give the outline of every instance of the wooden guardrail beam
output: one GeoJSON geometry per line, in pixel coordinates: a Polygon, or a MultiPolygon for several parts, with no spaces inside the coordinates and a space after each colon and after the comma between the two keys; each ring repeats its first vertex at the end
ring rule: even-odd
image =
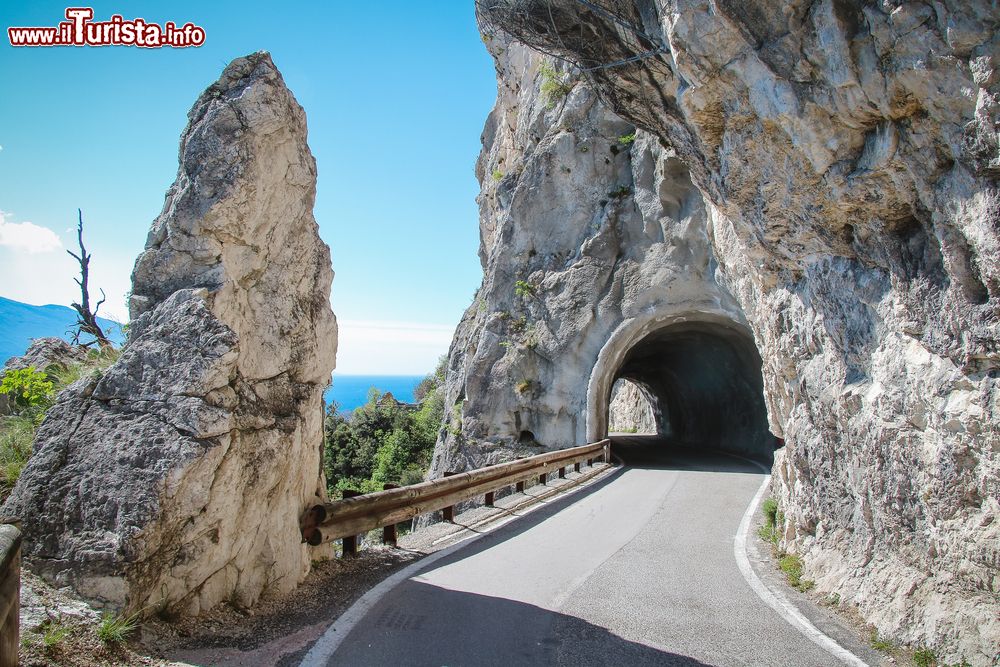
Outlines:
{"type": "Polygon", "coordinates": [[[304,541],[314,545],[340,538],[366,533],[371,530],[402,522],[422,514],[444,509],[476,496],[490,494],[505,486],[514,485],[521,491],[526,480],[539,477],[585,460],[590,464],[596,459],[609,460],[611,440],[603,440],[597,443],[550,452],[505,463],[490,466],[412,485],[340,500],[309,508],[300,521],[304,541]]]}
{"type": "Polygon", "coordinates": [[[21,532],[15,525],[3,524],[0,528],[0,667],[15,667],[18,663],[19,633],[19,610],[21,543],[21,532]]]}

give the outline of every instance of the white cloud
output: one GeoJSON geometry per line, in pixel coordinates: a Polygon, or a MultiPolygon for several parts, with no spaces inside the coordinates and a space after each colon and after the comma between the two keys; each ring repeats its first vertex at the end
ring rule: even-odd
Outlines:
{"type": "MultiPolygon", "coordinates": [[[[79,265],[64,252],[31,255],[12,248],[0,246],[0,296],[34,305],[54,304],[68,306],[80,297],[79,287],[74,283],[74,278],[79,276],[79,265]],[[29,281],[24,276],[34,276],[29,281]]],[[[124,322],[129,320],[124,295],[130,288],[130,273],[133,261],[131,257],[95,249],[91,265],[90,296],[93,304],[101,298],[101,288],[105,291],[107,299],[100,309],[99,316],[124,322]]]]}
{"type": "Polygon", "coordinates": [[[440,356],[447,353],[455,327],[448,325],[396,321],[342,320],[338,322],[339,331],[338,340],[337,373],[347,375],[355,374],[386,375],[417,375],[429,373],[434,369],[440,356]]]}
{"type": "Polygon", "coordinates": [[[53,252],[62,248],[62,243],[56,233],[49,229],[27,221],[18,223],[8,221],[10,214],[0,211],[0,245],[32,254],[53,252]]]}

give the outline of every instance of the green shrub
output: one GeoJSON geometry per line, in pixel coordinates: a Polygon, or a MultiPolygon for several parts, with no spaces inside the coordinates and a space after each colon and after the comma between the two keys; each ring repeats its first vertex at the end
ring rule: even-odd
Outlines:
{"type": "Polygon", "coordinates": [[[523,394],[531,390],[535,384],[534,381],[527,379],[523,379],[516,384],[515,388],[518,393],[523,394]]]}
{"type": "Polygon", "coordinates": [[[620,136],[617,141],[622,145],[626,146],[630,145],[635,141],[636,137],[636,133],[632,131],[632,133],[620,136]]]}
{"type": "Polygon", "coordinates": [[[776,500],[772,498],[768,498],[763,503],[761,508],[764,515],[766,527],[767,526],[771,528],[776,528],[776,518],[778,510],[778,505],[776,500]]]}
{"type": "Polygon", "coordinates": [[[921,647],[914,651],[913,657],[913,661],[916,667],[933,667],[937,664],[936,659],[936,655],[934,651],[925,647],[921,647]]]}
{"type": "Polygon", "coordinates": [[[44,406],[50,402],[54,392],[54,385],[45,373],[37,370],[30,366],[24,369],[6,370],[0,382],[0,394],[6,394],[12,397],[15,406],[21,410],[44,406]]]}
{"type": "Polygon", "coordinates": [[[504,175],[504,174],[501,170],[497,169],[496,169],[492,172],[492,176],[493,180],[498,182],[503,179],[504,175]]]}
{"type": "Polygon", "coordinates": [[[102,617],[101,621],[96,629],[96,634],[101,640],[107,644],[121,644],[125,642],[131,634],[133,634],[138,627],[138,613],[127,616],[106,612],[102,617]]]}
{"type": "Polygon", "coordinates": [[[519,297],[526,297],[533,296],[536,292],[535,286],[528,282],[523,280],[519,280],[515,282],[514,290],[515,288],[515,295],[519,297]]]}
{"type": "Polygon", "coordinates": [[[803,592],[810,590],[814,586],[814,582],[810,580],[802,579],[802,574],[803,564],[801,558],[793,554],[783,554],[779,560],[779,567],[785,574],[789,584],[793,587],[803,592]]]}
{"type": "Polygon", "coordinates": [[[567,74],[560,74],[549,63],[543,63],[538,70],[542,80],[540,87],[541,98],[547,109],[551,109],[555,107],[557,103],[566,97],[571,91],[573,87],[567,74]]]}

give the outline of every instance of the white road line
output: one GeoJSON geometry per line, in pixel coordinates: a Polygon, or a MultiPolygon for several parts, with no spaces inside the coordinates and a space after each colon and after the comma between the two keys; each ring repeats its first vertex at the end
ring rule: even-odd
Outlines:
{"type": "MultiPolygon", "coordinates": [[[[760,598],[780,615],[783,619],[802,633],[806,637],[845,664],[854,667],[870,667],[866,663],[816,627],[778,590],[770,588],[759,578],[752,568],[747,554],[746,543],[751,522],[771,479],[770,474],[766,474],[762,483],[743,516],[734,540],[734,555],[741,573],[748,584],[760,598]]],[[[736,456],[752,463],[767,473],[767,469],[756,461],[736,456]]]]}

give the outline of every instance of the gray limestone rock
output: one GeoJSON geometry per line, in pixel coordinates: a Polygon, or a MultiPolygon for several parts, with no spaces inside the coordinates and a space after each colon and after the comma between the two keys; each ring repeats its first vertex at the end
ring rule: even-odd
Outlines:
{"type": "Polygon", "coordinates": [[[32,367],[39,371],[45,371],[53,366],[65,369],[73,363],[82,362],[86,357],[86,348],[72,345],[60,338],[54,337],[45,337],[32,340],[30,345],[22,356],[7,359],[2,370],[17,370],[32,367]]]}
{"type": "Polygon", "coordinates": [[[180,142],[180,168],[133,273],[132,328],[119,360],[101,376],[84,378],[63,392],[39,429],[34,454],[2,512],[22,520],[25,558],[31,570],[96,602],[150,613],[162,609],[194,615],[222,601],[250,606],[265,592],[289,592],[307,574],[314,552],[300,542],[298,519],[304,507],[325,493],[321,470],[323,389],[328,385],[336,350],[336,324],[328,302],[332,275],[328,247],[320,240],[312,212],[315,193],[315,163],[306,143],[306,117],[265,52],[234,60],[194,104],[180,142]]]}
{"type": "Polygon", "coordinates": [[[449,359],[450,428],[435,453],[435,471],[512,456],[523,429],[551,448],[603,436],[610,384],[643,371],[668,408],[671,427],[716,447],[738,431],[711,430],[709,420],[747,424],[764,440],[749,408],[743,414],[719,412],[723,396],[759,389],[770,430],[786,444],[775,456],[775,490],[785,515],[781,547],[801,555],[817,587],[856,607],[882,634],[910,644],[932,646],[945,661],[989,665],[1000,646],[1000,419],[1000,190],[997,185],[1000,10],[989,2],[911,3],[792,2],[639,2],[551,0],[481,0],[476,4],[498,69],[498,102],[486,124],[480,161],[483,286],[459,328],[449,359]],[[572,89],[553,105],[540,102],[542,58],[510,37],[570,60],[556,66],[572,89]],[[629,150],[614,153],[610,147],[634,126],[641,129],[629,150]],[[520,279],[533,289],[528,299],[514,294],[520,279]],[[689,331],[668,330],[680,319],[689,331]]]}

